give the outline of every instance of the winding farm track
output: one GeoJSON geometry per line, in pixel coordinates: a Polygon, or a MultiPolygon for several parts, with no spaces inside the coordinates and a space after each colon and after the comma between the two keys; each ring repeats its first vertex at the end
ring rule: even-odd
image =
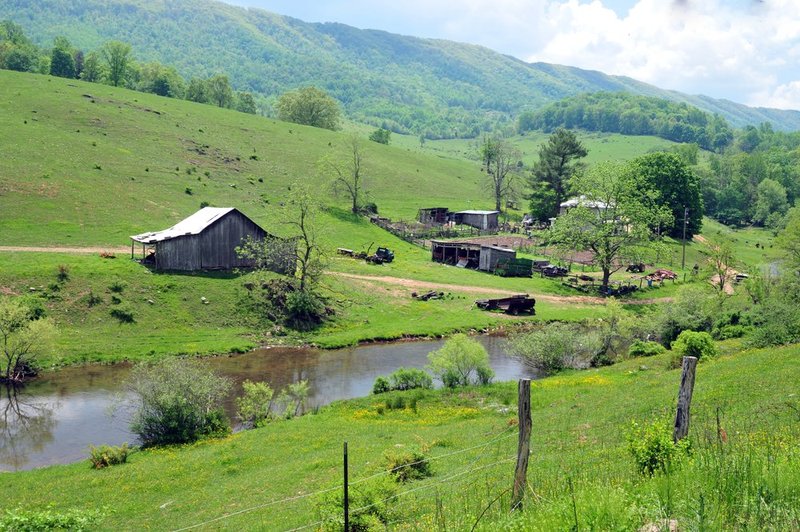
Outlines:
{"type": "MultiPolygon", "coordinates": [[[[340,272],[327,271],[329,275],[372,283],[382,283],[420,291],[431,290],[450,291],[477,294],[491,294],[501,296],[519,295],[520,291],[464,285],[445,284],[398,277],[363,275],[340,272]]],[[[130,252],[130,248],[116,247],[57,247],[15,246],[0,246],[0,252],[35,252],[77,254],[90,254],[108,252],[124,256],[130,252]]],[[[586,296],[563,296],[536,294],[530,294],[538,300],[565,304],[589,304],[602,305],[606,302],[605,298],[586,296]]],[[[625,300],[626,304],[644,305],[670,302],[673,298],[655,298],[651,299],[625,300]]]]}
{"type": "MultiPolygon", "coordinates": [[[[339,272],[325,272],[331,275],[374,283],[384,283],[417,290],[433,290],[462,292],[478,294],[495,294],[501,296],[507,296],[519,294],[521,292],[494,288],[488,288],[466,285],[454,285],[387,276],[379,276],[363,275],[339,272]]],[[[582,304],[605,304],[607,300],[599,297],[583,296],[565,296],[530,294],[539,300],[557,303],[582,304]]],[[[656,298],[654,299],[626,300],[625,304],[632,304],[641,305],[670,302],[673,298],[656,298]]]]}
{"type": "Polygon", "coordinates": [[[0,252],[37,252],[75,254],[89,254],[107,252],[118,254],[130,254],[130,248],[120,247],[56,247],[16,246],[0,246],[0,252]]]}

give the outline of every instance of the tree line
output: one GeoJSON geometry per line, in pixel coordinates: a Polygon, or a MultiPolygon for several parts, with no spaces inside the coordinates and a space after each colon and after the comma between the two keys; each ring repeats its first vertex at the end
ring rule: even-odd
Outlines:
{"type": "Polygon", "coordinates": [[[52,48],[44,49],[36,46],[25,34],[21,26],[7,20],[0,22],[0,68],[15,71],[36,73],[111,85],[173,98],[183,99],[232,109],[251,114],[257,113],[257,103],[252,93],[233,90],[226,74],[217,74],[208,78],[192,78],[187,82],[174,67],[154,62],[138,63],[130,45],[120,41],[108,41],[97,50],[86,52],[73,46],[67,38],[59,36],[54,39],[52,48]]]}
{"type": "Polygon", "coordinates": [[[523,133],[533,130],[552,131],[559,127],[635,135],[651,135],[682,143],[694,143],[707,150],[720,151],[732,143],[734,137],[733,130],[722,117],[704,112],[690,105],[672,102],[659,98],[640,96],[619,92],[600,92],[580,95],[555,102],[537,111],[522,112],[518,120],[518,132],[523,133]]]}

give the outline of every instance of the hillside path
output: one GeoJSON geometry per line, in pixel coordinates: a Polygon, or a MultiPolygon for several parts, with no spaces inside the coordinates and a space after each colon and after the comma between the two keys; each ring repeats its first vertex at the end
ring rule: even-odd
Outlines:
{"type": "MultiPolygon", "coordinates": [[[[515,291],[493,288],[488,288],[466,285],[454,285],[387,276],[376,276],[327,271],[326,273],[335,276],[371,282],[377,282],[395,285],[416,290],[443,290],[482,294],[494,294],[502,296],[508,296],[520,294],[519,290],[515,291]]],[[[563,296],[536,294],[528,294],[539,300],[557,303],[586,304],[605,304],[607,300],[601,297],[581,296],[563,296]]],[[[626,304],[634,304],[639,305],[670,302],[673,298],[656,298],[652,299],[646,299],[625,301],[626,304]]]]}
{"type": "MultiPolygon", "coordinates": [[[[327,274],[374,283],[376,282],[394,285],[415,290],[444,290],[480,294],[494,294],[502,296],[520,295],[520,291],[492,288],[486,288],[468,285],[457,285],[438,283],[398,277],[363,275],[328,271],[327,274]]],[[[130,248],[114,247],[72,247],[0,246],[0,252],[40,252],[78,254],[88,254],[106,252],[110,252],[122,255],[130,252],[130,248]]],[[[529,294],[537,299],[557,303],[582,304],[594,304],[601,305],[606,303],[605,298],[586,296],[563,296],[536,294],[529,294]]],[[[651,298],[653,299],[630,300],[624,302],[628,304],[643,305],[670,302],[673,298],[651,298]]]]}
{"type": "Polygon", "coordinates": [[[99,246],[93,247],[57,247],[43,246],[39,247],[35,246],[0,246],[0,252],[37,252],[54,253],[77,254],[87,254],[107,252],[122,254],[130,254],[130,247],[103,247],[99,246]]]}

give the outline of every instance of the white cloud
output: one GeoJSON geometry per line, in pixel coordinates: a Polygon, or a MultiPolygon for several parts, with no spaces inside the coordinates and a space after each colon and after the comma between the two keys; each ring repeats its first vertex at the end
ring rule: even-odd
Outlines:
{"type": "Polygon", "coordinates": [[[620,16],[597,0],[588,3],[569,0],[564,2],[551,2],[542,30],[551,36],[544,46],[527,54],[526,59],[560,63],[599,70],[611,74],[626,75],[661,87],[731,99],[753,105],[775,105],[777,101],[785,108],[800,108],[800,99],[793,83],[800,78],[797,59],[800,52],[800,15],[796,2],[788,0],[772,0],[768,3],[734,3],[717,0],[670,2],[662,0],[639,0],[625,16],[620,16]],[[781,82],[786,86],[778,93],[781,82]]]}

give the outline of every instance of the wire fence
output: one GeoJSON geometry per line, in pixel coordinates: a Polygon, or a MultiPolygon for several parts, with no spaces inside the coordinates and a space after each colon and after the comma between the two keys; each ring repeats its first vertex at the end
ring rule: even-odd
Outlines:
{"type": "MultiPolygon", "coordinates": [[[[455,449],[447,449],[388,469],[375,460],[355,464],[354,470],[363,472],[348,482],[351,494],[395,475],[403,469],[424,465],[436,468],[432,476],[404,484],[397,484],[397,489],[352,506],[349,514],[355,518],[371,513],[380,513],[382,523],[388,529],[411,529],[421,527],[467,529],[488,516],[498,516],[509,511],[511,502],[510,489],[518,439],[518,425],[511,423],[484,436],[480,441],[455,449]],[[453,522],[456,514],[461,521],[453,522]]],[[[572,490],[572,483],[610,481],[630,474],[634,464],[629,456],[628,441],[631,421],[612,419],[597,421],[576,415],[559,420],[545,419],[541,411],[533,419],[533,431],[530,444],[530,480],[538,488],[535,492],[529,486],[528,495],[541,502],[564,492],[567,479],[572,490]]],[[[172,532],[222,527],[229,528],[245,527],[236,519],[258,512],[258,516],[247,521],[248,528],[254,520],[261,520],[264,529],[292,531],[327,529],[336,524],[319,509],[324,503],[343,498],[344,481],[339,480],[319,490],[260,502],[177,529],[172,532]]],[[[699,403],[692,413],[692,440],[702,448],[720,444],[723,438],[726,444],[747,443],[754,433],[763,433],[775,417],[786,414],[780,405],[765,406],[754,415],[742,416],[728,413],[727,405],[699,403]]],[[[653,412],[647,419],[659,418],[668,421],[671,413],[666,409],[653,412]]],[[[799,422],[794,431],[800,432],[799,422]]]]}

